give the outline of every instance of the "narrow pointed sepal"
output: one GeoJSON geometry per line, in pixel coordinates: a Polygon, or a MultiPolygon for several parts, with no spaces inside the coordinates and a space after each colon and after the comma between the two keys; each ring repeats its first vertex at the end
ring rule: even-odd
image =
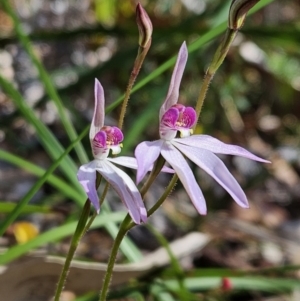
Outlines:
{"type": "Polygon", "coordinates": [[[105,107],[105,102],[104,91],[102,86],[100,82],[96,79],[95,80],[94,93],[95,101],[93,117],[90,129],[89,136],[90,140],[92,141],[97,133],[98,133],[103,126],[104,124],[105,112],[104,105],[105,107]]]}
{"type": "Polygon", "coordinates": [[[136,184],[140,183],[148,171],[152,168],[154,163],[157,159],[159,156],[163,142],[163,140],[158,140],[156,141],[151,142],[149,141],[140,143],[136,148],[135,151],[135,158],[136,156],[138,166],[137,173],[136,184]]]}
{"type": "Polygon", "coordinates": [[[96,161],[92,161],[89,163],[81,166],[78,171],[77,176],[79,182],[82,186],[88,197],[98,214],[99,214],[100,210],[99,199],[97,194],[96,185],[96,161]]]}
{"type": "Polygon", "coordinates": [[[188,51],[185,41],[180,48],[176,63],[173,72],[167,96],[164,102],[161,107],[159,115],[159,116],[160,121],[165,112],[175,104],[177,103],[179,95],[179,89],[184,70],[187,61],[188,55],[188,51]]]}

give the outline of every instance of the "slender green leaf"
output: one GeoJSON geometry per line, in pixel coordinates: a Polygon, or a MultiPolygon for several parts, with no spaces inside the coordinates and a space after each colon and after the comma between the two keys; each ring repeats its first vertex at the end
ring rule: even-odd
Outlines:
{"type": "MultiPolygon", "coordinates": [[[[12,212],[8,215],[4,221],[0,226],[0,236],[2,236],[8,227],[18,216],[22,211],[23,209],[37,192],[47,179],[54,171],[59,165],[66,156],[73,148],[84,136],[86,134],[84,130],[79,137],[78,135],[76,140],[70,144],[68,148],[65,151],[51,166],[43,175],[31,188],[17,205],[12,212]]],[[[82,201],[84,200],[83,198],[79,198],[78,200],[80,205],[82,206],[82,201]]],[[[83,191],[81,195],[84,195],[83,191]]]]}
{"type": "MultiPolygon", "coordinates": [[[[52,208],[48,206],[40,205],[41,206],[35,205],[27,205],[21,210],[20,214],[40,213],[50,213],[52,210],[52,208]]],[[[17,205],[18,204],[13,203],[3,202],[0,201],[0,213],[9,213],[13,211],[17,205]]]]}
{"type": "MultiPolygon", "coordinates": [[[[64,238],[73,234],[75,230],[77,225],[77,220],[68,224],[57,227],[50,230],[23,244],[14,246],[5,252],[4,254],[0,255],[0,264],[4,264],[8,263],[34,249],[43,246],[44,244],[56,242],[64,238]]],[[[111,213],[108,215],[101,215],[97,216],[92,225],[91,228],[92,229],[99,227],[103,227],[106,223],[119,222],[123,220],[125,216],[124,212],[117,212],[115,213],[111,213]]]]}
{"type": "Polygon", "coordinates": [[[82,296],[76,298],[74,301],[92,301],[97,299],[97,294],[96,294],[92,292],[88,293],[82,296]]]}
{"type": "MultiPolygon", "coordinates": [[[[7,13],[9,14],[12,19],[17,36],[22,45],[28,54],[39,73],[40,78],[44,84],[46,90],[49,96],[54,102],[57,108],[61,121],[64,126],[67,133],[71,141],[76,140],[77,134],[73,125],[56,90],[53,84],[49,75],[41,62],[37,57],[30,41],[27,34],[23,31],[22,25],[17,15],[10,5],[9,1],[2,1],[2,4],[7,13]]],[[[87,155],[81,143],[78,143],[75,147],[76,152],[82,164],[87,163],[88,159],[87,155]]]]}
{"type": "MultiPolygon", "coordinates": [[[[240,290],[247,290],[278,293],[288,292],[296,288],[300,289],[300,283],[297,279],[274,278],[261,277],[230,277],[229,279],[233,285],[233,289],[240,290]]],[[[200,277],[196,278],[186,278],[185,281],[186,286],[192,291],[199,291],[216,288],[220,287],[222,279],[221,277],[200,277]]],[[[178,285],[177,281],[173,280],[164,281],[164,286],[169,288],[171,290],[178,290],[178,285]]]]}
{"type": "MultiPolygon", "coordinates": [[[[38,177],[41,177],[45,174],[46,170],[30,162],[15,155],[0,149],[0,159],[16,166],[38,177]]],[[[85,198],[85,194],[74,190],[74,188],[58,177],[50,173],[45,180],[65,196],[75,201],[79,204],[83,204],[83,199],[85,198]]],[[[68,153],[64,152],[63,155],[68,153]]],[[[53,163],[57,165],[57,162],[53,163]]]]}
{"type": "MultiPolygon", "coordinates": [[[[0,75],[0,84],[4,90],[11,98],[14,103],[24,116],[27,120],[36,130],[40,140],[45,149],[53,160],[56,160],[64,151],[64,149],[53,134],[45,125],[41,120],[37,118],[33,111],[26,103],[22,96],[14,87],[14,86],[0,75]]],[[[82,193],[82,190],[78,182],[76,177],[77,167],[69,156],[68,156],[61,162],[60,167],[65,176],[70,180],[77,192],[82,193]]]]}
{"type": "MultiPolygon", "coordinates": [[[[192,299],[189,292],[185,286],[184,277],[184,272],[181,267],[179,262],[173,253],[167,241],[164,236],[160,233],[153,227],[149,224],[147,224],[148,229],[153,233],[156,238],[165,249],[168,254],[169,255],[172,268],[174,274],[173,274],[177,279],[179,290],[177,291],[178,295],[182,301],[184,299],[188,300],[192,299]]],[[[163,295],[162,297],[160,292],[158,295],[158,299],[161,300],[168,300],[167,296],[163,295]]]]}

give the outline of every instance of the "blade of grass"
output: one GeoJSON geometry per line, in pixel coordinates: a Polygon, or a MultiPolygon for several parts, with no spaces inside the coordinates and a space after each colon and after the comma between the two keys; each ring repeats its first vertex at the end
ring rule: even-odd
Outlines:
{"type": "Polygon", "coordinates": [[[159,242],[166,250],[170,259],[171,267],[172,265],[173,275],[177,278],[178,286],[179,284],[179,289],[177,293],[180,300],[185,300],[183,299],[190,300],[192,297],[189,292],[185,286],[184,279],[185,277],[183,269],[182,269],[178,260],[173,253],[170,247],[168,242],[163,235],[156,230],[152,225],[148,224],[146,224],[147,228],[149,229],[159,242]]]}
{"type": "MultiPolygon", "coordinates": [[[[22,210],[20,213],[21,214],[40,213],[48,213],[52,212],[52,208],[49,206],[39,205],[41,206],[35,205],[26,205],[22,210]]],[[[13,203],[9,203],[4,201],[0,201],[0,213],[8,213],[12,212],[17,205],[18,204],[13,203]]]]}
{"type": "MultiPolygon", "coordinates": [[[[271,293],[282,293],[291,292],[296,289],[299,290],[300,284],[297,279],[285,278],[252,277],[229,277],[233,285],[233,291],[253,291],[271,293]]],[[[150,291],[152,296],[156,298],[155,300],[160,300],[164,301],[169,300],[175,300],[169,292],[174,292],[174,290],[178,289],[178,283],[174,280],[168,280],[157,279],[146,282],[148,283],[142,285],[140,281],[135,284],[127,285],[117,290],[112,291],[108,299],[112,299],[121,298],[128,295],[128,290],[150,291]]],[[[191,292],[201,292],[209,290],[214,290],[220,288],[222,279],[222,277],[200,277],[190,278],[190,277],[186,279],[186,284],[191,292]]],[[[91,293],[89,301],[97,301],[97,294],[93,299],[93,295],[91,293]]],[[[199,300],[196,295],[194,300],[199,300]]]]}
{"type": "Polygon", "coordinates": [[[93,292],[89,292],[91,293],[88,293],[82,296],[76,298],[74,301],[96,301],[97,299],[97,294],[93,292]]]}
{"type": "MultiPolygon", "coordinates": [[[[9,1],[2,1],[3,8],[8,14],[11,18],[14,24],[14,28],[16,32],[18,38],[24,48],[29,56],[32,62],[37,69],[41,80],[43,82],[48,95],[54,102],[57,108],[60,119],[71,141],[76,140],[77,134],[71,120],[66,112],[63,104],[53,84],[49,75],[41,62],[37,57],[34,51],[32,44],[27,35],[24,31],[21,23],[17,15],[11,6],[9,1]]],[[[79,143],[74,147],[79,159],[82,164],[88,162],[88,158],[86,153],[81,143],[79,143]]]]}
{"type": "Polygon", "coordinates": [[[182,277],[184,272],[183,271],[179,263],[179,262],[173,253],[170,247],[168,242],[164,236],[159,232],[150,224],[146,224],[146,226],[164,248],[165,248],[168,255],[170,259],[171,267],[172,265],[173,275],[175,271],[175,273],[177,277],[182,277]]]}
{"type": "MultiPolygon", "coordinates": [[[[46,127],[42,121],[38,119],[31,108],[27,105],[22,96],[14,87],[14,86],[0,75],[0,84],[5,91],[11,98],[14,103],[24,116],[27,120],[36,130],[42,144],[49,155],[54,161],[63,153],[64,149],[50,130],[46,127]]],[[[82,193],[82,190],[78,182],[76,177],[77,167],[68,155],[61,163],[60,167],[62,171],[65,175],[71,182],[79,193],[82,193]]]]}
{"type": "Polygon", "coordinates": [[[139,292],[134,292],[130,294],[126,297],[132,298],[132,300],[137,301],[145,301],[145,299],[141,293],[139,292]]]}
{"type": "MultiPolygon", "coordinates": [[[[65,157],[81,139],[85,136],[86,132],[84,130],[77,138],[74,142],[72,142],[64,152],[47,170],[38,180],[31,188],[17,205],[12,212],[8,215],[0,226],[0,236],[2,236],[6,230],[20,214],[25,206],[26,206],[31,199],[37,192],[47,179],[55,170],[59,165],[65,157]]],[[[80,199],[80,204],[82,207],[82,201],[85,199],[81,198],[80,199]]]]}
{"type": "MultiPolygon", "coordinates": [[[[236,270],[238,269],[214,268],[208,268],[194,269],[192,273],[193,277],[235,277],[253,276],[258,275],[262,276],[263,275],[268,276],[266,275],[275,276],[281,276],[287,275],[291,272],[295,272],[300,270],[300,265],[285,265],[283,266],[272,267],[266,268],[258,268],[254,270],[252,269],[246,270],[248,269],[236,270]]],[[[165,276],[172,276],[173,272],[172,270],[166,270],[164,273],[165,276]]]]}
{"type": "MultiPolygon", "coordinates": [[[[255,277],[230,277],[229,280],[231,281],[234,290],[248,290],[265,292],[274,293],[279,293],[291,291],[296,288],[300,289],[300,283],[297,279],[281,278],[255,277]]],[[[194,278],[185,278],[185,284],[189,290],[195,292],[217,288],[221,286],[222,277],[198,277],[194,278]]],[[[163,289],[168,289],[171,291],[178,290],[178,284],[176,280],[167,280],[160,283],[163,289]]]]}
{"type": "MultiPolygon", "coordinates": [[[[14,246],[9,249],[3,254],[0,255],[0,264],[6,264],[34,249],[44,245],[50,243],[56,242],[64,238],[73,234],[75,230],[77,225],[77,221],[75,221],[52,229],[23,244],[14,246]]],[[[103,227],[106,223],[111,222],[121,222],[125,216],[124,212],[117,212],[115,213],[110,213],[110,215],[101,215],[97,216],[92,225],[91,228],[92,229],[99,227],[103,227]]]]}
{"type": "MultiPolygon", "coordinates": [[[[15,155],[0,149],[0,159],[4,161],[19,167],[21,169],[25,170],[30,173],[38,177],[42,177],[45,174],[46,170],[30,162],[15,155]]],[[[76,201],[78,204],[82,204],[85,197],[85,193],[79,193],[71,186],[60,178],[54,175],[50,174],[45,180],[65,196],[71,199],[76,201]]]]}
{"type": "Polygon", "coordinates": [[[156,298],[153,300],[160,301],[175,301],[174,297],[166,290],[162,290],[164,289],[158,284],[157,283],[150,285],[150,289],[151,295],[152,295],[156,298]]]}

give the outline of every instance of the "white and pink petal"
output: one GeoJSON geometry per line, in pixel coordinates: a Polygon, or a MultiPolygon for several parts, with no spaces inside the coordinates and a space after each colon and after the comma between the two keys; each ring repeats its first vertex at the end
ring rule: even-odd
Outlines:
{"type": "Polygon", "coordinates": [[[185,67],[187,60],[188,56],[188,52],[185,41],[180,48],[176,63],[173,72],[167,96],[160,110],[159,117],[160,121],[166,111],[173,105],[177,103],[179,95],[179,89],[181,81],[185,67]]]}
{"type": "Polygon", "coordinates": [[[97,162],[94,160],[87,164],[81,166],[78,171],[77,176],[79,182],[82,186],[86,193],[89,199],[97,212],[98,214],[100,211],[100,207],[99,200],[96,188],[96,170],[97,162]]]}
{"type": "Polygon", "coordinates": [[[95,79],[94,93],[95,101],[93,117],[90,129],[89,136],[90,140],[92,141],[95,136],[100,130],[103,126],[104,125],[105,111],[104,107],[105,105],[105,100],[103,87],[97,79],[95,79]]]}
{"type": "Polygon", "coordinates": [[[205,200],[201,190],[197,183],[193,173],[185,159],[181,153],[170,143],[166,142],[163,146],[161,152],[162,155],[175,171],[183,185],[191,200],[197,210],[200,214],[205,215],[207,211],[205,200]]]}
{"type": "Polygon", "coordinates": [[[193,136],[182,138],[177,138],[173,140],[178,143],[208,150],[214,153],[232,155],[244,157],[256,161],[266,163],[270,163],[270,162],[255,155],[243,148],[239,146],[224,143],[217,139],[208,135],[191,135],[193,136]]]}
{"type": "Polygon", "coordinates": [[[111,165],[111,166],[114,170],[124,181],[126,188],[131,195],[132,195],[132,199],[124,199],[124,202],[130,214],[130,209],[134,206],[139,209],[140,215],[140,221],[145,223],[147,220],[147,211],[146,209],[140,193],[137,188],[135,184],[129,176],[123,171],[117,167],[112,164],[111,165]]]}
{"type": "Polygon", "coordinates": [[[139,224],[142,220],[141,213],[141,209],[136,205],[136,201],[132,193],[122,177],[116,172],[116,168],[113,164],[106,160],[96,160],[97,164],[96,169],[105,179],[113,188],[116,191],[120,198],[127,208],[130,215],[135,223],[139,224]]]}
{"type": "Polygon", "coordinates": [[[108,157],[107,160],[109,161],[119,165],[133,169],[137,169],[137,167],[138,167],[136,158],[127,156],[120,156],[112,158],[108,157]]]}
{"type": "Polygon", "coordinates": [[[165,142],[162,140],[157,140],[151,142],[149,141],[143,142],[138,145],[135,150],[135,156],[137,160],[138,167],[137,172],[137,178],[136,180],[137,184],[140,183],[148,171],[151,170],[154,163],[157,159],[159,157],[162,145],[165,142]]]}
{"type": "Polygon", "coordinates": [[[187,157],[206,172],[211,176],[230,194],[237,204],[244,208],[248,208],[249,206],[246,195],[236,180],[229,171],[225,165],[215,154],[210,151],[189,146],[181,144],[174,142],[174,145],[187,157]]]}
{"type": "MultiPolygon", "coordinates": [[[[137,163],[137,159],[133,157],[123,156],[119,156],[114,158],[109,158],[109,157],[106,159],[113,163],[119,165],[133,169],[137,169],[138,167],[137,163]]],[[[162,172],[171,173],[172,173],[173,175],[174,171],[173,169],[168,167],[169,166],[165,166],[162,168],[162,172]]],[[[150,169],[147,171],[151,171],[153,168],[153,164],[150,169]]]]}

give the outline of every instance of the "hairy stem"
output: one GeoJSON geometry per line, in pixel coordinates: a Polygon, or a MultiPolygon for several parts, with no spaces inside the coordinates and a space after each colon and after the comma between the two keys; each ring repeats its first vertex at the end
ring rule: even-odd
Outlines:
{"type": "MultiPolygon", "coordinates": [[[[136,225],[131,219],[129,213],[125,218],[120,226],[119,231],[113,245],[106,272],[102,288],[99,299],[99,301],[105,301],[107,296],[112,275],[114,265],[118,251],[123,239],[128,231],[136,225]]],[[[165,160],[161,155],[156,162],[146,182],[140,191],[143,198],[144,196],[155,179],[161,170],[165,162],[165,160]]]]}
{"type": "Polygon", "coordinates": [[[165,159],[160,155],[156,161],[152,170],[151,171],[149,176],[147,180],[144,184],[140,191],[142,197],[143,199],[145,195],[148,190],[160,172],[163,167],[165,163],[165,159]]]}
{"type": "MultiPolygon", "coordinates": [[[[68,253],[60,276],[55,294],[54,301],[60,301],[60,296],[65,284],[68,272],[69,272],[70,266],[80,241],[83,236],[89,229],[97,215],[95,211],[87,223],[87,221],[89,216],[91,203],[89,199],[87,199],[84,206],[75,231],[72,237],[68,253]]],[[[102,179],[101,175],[97,173],[96,182],[95,184],[97,188],[99,187],[102,179]]],[[[106,186],[102,195],[101,200],[103,201],[106,195],[109,186],[106,186]]]]}
{"type": "MultiPolygon", "coordinates": [[[[237,31],[227,28],[225,35],[221,43],[215,53],[211,63],[210,64],[205,74],[201,88],[199,94],[195,110],[197,114],[197,118],[199,118],[204,101],[210,84],[216,72],[220,66],[223,62],[236,35],[237,31]]],[[[194,127],[195,129],[196,125],[196,123],[194,127]]]]}
{"type": "Polygon", "coordinates": [[[152,215],[163,203],[170,193],[171,193],[175,186],[178,179],[178,176],[175,174],[174,174],[171,180],[165,190],[165,191],[159,199],[152,208],[151,208],[147,211],[148,215],[148,217],[152,215]]]}
{"type": "Polygon", "coordinates": [[[127,215],[123,221],[120,226],[119,231],[115,239],[111,252],[106,272],[103,283],[101,293],[100,291],[99,301],[105,301],[108,293],[109,287],[111,281],[113,269],[118,251],[123,239],[130,228],[131,228],[136,225],[135,224],[131,222],[131,218],[129,214],[127,214],[127,215]]]}
{"type": "Polygon", "coordinates": [[[81,238],[85,232],[86,227],[86,223],[89,216],[91,203],[90,205],[90,199],[87,199],[84,206],[80,217],[74,234],[73,234],[70,246],[66,260],[61,273],[60,276],[55,294],[54,301],[60,301],[60,296],[65,284],[68,272],[73,258],[81,238]]]}
{"type": "Polygon", "coordinates": [[[151,40],[150,40],[145,48],[139,46],[138,53],[134,63],[133,69],[132,69],[128,83],[125,94],[121,109],[118,125],[119,128],[122,129],[125,115],[127,106],[132,88],[141,68],[141,67],[151,45],[151,40]]]}

